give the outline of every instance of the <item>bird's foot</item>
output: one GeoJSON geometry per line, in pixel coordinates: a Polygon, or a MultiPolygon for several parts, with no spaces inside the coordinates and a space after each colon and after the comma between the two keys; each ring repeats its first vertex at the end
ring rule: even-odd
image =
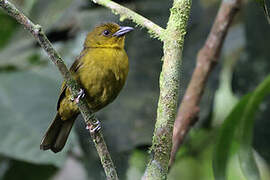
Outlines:
{"type": "Polygon", "coordinates": [[[87,124],[86,129],[87,129],[91,132],[89,133],[94,133],[98,132],[101,128],[101,124],[100,121],[97,120],[91,124],[87,124]]]}
{"type": "Polygon", "coordinates": [[[79,103],[79,99],[84,97],[85,95],[84,91],[85,90],[81,89],[80,90],[76,98],[75,97],[75,102],[78,103],[79,103]]]}
{"type": "Polygon", "coordinates": [[[79,92],[75,98],[73,96],[71,99],[72,103],[74,101],[78,104],[80,99],[84,97],[85,95],[83,88],[82,90],[81,88],[79,92]]]}

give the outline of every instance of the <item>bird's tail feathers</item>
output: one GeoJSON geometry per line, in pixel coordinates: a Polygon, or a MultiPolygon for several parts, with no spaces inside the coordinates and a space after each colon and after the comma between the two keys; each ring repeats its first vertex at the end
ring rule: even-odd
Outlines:
{"type": "Polygon", "coordinates": [[[56,153],[62,150],[66,143],[67,139],[69,135],[73,125],[76,118],[77,117],[63,121],[60,116],[58,112],[57,114],[47,130],[41,142],[40,149],[45,150],[51,149],[54,153],[56,153]]]}

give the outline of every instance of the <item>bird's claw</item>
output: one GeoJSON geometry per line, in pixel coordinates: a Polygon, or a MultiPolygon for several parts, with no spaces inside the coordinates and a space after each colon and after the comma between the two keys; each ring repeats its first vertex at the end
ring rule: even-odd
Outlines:
{"type": "Polygon", "coordinates": [[[81,89],[80,90],[77,97],[75,98],[75,102],[78,103],[79,103],[79,99],[84,97],[85,95],[84,91],[85,90],[81,89]]]}
{"type": "Polygon", "coordinates": [[[74,101],[78,104],[80,99],[84,97],[85,95],[83,88],[82,90],[81,88],[78,94],[75,98],[73,96],[71,99],[72,103],[74,101]]]}
{"type": "Polygon", "coordinates": [[[92,124],[88,124],[86,127],[86,129],[87,129],[91,132],[89,133],[94,133],[98,132],[101,128],[101,124],[100,121],[96,120],[98,121],[93,122],[92,124]]]}

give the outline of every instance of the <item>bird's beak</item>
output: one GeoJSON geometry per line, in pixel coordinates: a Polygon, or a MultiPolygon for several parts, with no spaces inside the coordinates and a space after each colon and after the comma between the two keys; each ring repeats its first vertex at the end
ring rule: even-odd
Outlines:
{"type": "Polygon", "coordinates": [[[134,30],[134,28],[126,26],[121,26],[119,30],[112,35],[113,36],[120,37],[124,35],[129,32],[134,30]]]}

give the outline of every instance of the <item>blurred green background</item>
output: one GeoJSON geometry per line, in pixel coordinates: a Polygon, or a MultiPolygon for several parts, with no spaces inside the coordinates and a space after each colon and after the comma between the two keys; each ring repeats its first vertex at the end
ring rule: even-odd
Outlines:
{"type": "MultiPolygon", "coordinates": [[[[85,130],[84,122],[79,117],[66,146],[62,152],[56,154],[39,150],[39,145],[42,137],[56,111],[56,104],[62,79],[59,72],[49,60],[44,52],[27,32],[11,18],[4,14],[1,8],[0,13],[0,179],[7,180],[29,180],[33,179],[46,180],[93,180],[106,179],[93,144],[90,140],[89,134],[85,130]]],[[[119,23],[119,17],[112,14],[110,10],[92,3],[88,0],[12,0],[13,3],[36,23],[42,25],[49,39],[69,66],[79,54],[86,34],[95,26],[103,22],[113,21],[123,25],[135,26],[135,31],[129,34],[126,40],[126,48],[130,61],[130,70],[127,83],[117,99],[97,114],[102,123],[105,138],[118,172],[121,179],[135,180],[141,178],[149,157],[148,150],[151,144],[151,140],[154,127],[159,89],[159,75],[162,63],[162,43],[155,39],[150,38],[146,30],[139,27],[127,20],[119,23]]],[[[231,27],[219,60],[219,64],[212,73],[206,87],[201,105],[200,120],[190,132],[178,154],[177,159],[169,174],[168,180],[209,180],[214,179],[212,167],[213,150],[221,125],[240,98],[260,84],[269,73],[270,66],[269,57],[270,27],[267,23],[261,8],[254,2],[246,1],[231,27]]],[[[214,0],[199,0],[193,2],[184,49],[179,103],[184,92],[195,65],[196,54],[203,44],[208,34],[218,9],[220,1],[214,0]]],[[[270,159],[270,118],[269,98],[265,98],[260,105],[255,117],[253,148],[262,179],[270,179],[269,163],[270,159]]],[[[172,1],[156,0],[121,0],[116,1],[141,14],[165,28],[167,22],[172,1]]],[[[233,149],[229,159],[228,174],[228,179],[233,180],[245,179],[240,170],[238,158],[233,149]]]]}

